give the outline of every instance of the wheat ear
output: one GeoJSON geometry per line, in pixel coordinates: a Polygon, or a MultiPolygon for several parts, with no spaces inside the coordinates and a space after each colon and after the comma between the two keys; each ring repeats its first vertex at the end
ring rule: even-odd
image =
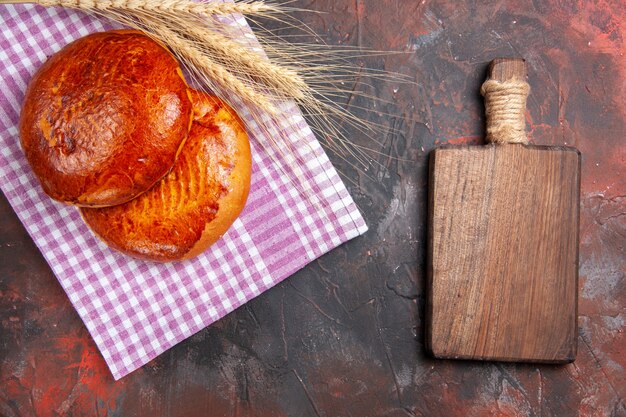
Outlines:
{"type": "Polygon", "coordinates": [[[215,55],[220,61],[229,63],[229,70],[256,79],[274,95],[279,97],[300,100],[305,99],[310,88],[296,70],[285,66],[273,63],[248,47],[244,46],[222,34],[200,26],[188,25],[184,30],[196,40],[199,48],[206,49],[211,55],[215,55]]]}
{"type": "Polygon", "coordinates": [[[256,106],[273,114],[277,112],[273,103],[263,94],[246,84],[221,65],[213,61],[196,48],[193,44],[172,30],[164,26],[154,26],[150,28],[158,38],[166,44],[179,56],[193,65],[199,72],[203,73],[215,82],[220,86],[236,94],[249,104],[256,106]]]}
{"type": "MultiPolygon", "coordinates": [[[[263,22],[257,25],[256,34],[263,52],[258,52],[234,40],[240,33],[228,34],[232,13],[242,14],[250,20],[256,17],[269,18],[290,28],[302,30],[309,36],[313,34],[304,23],[297,21],[292,25],[286,12],[300,10],[276,3],[269,5],[260,0],[244,0],[233,2],[173,0],[0,0],[0,4],[27,3],[71,8],[114,20],[121,24],[139,29],[170,47],[198,84],[206,86],[227,100],[235,94],[248,103],[251,117],[274,140],[273,130],[265,126],[267,113],[278,114],[273,99],[294,98],[307,116],[313,130],[320,134],[319,139],[354,167],[367,166],[373,161],[368,152],[379,153],[358,145],[351,140],[347,129],[353,129],[381,146],[377,140],[389,127],[371,122],[353,114],[351,110],[375,111],[378,116],[387,115],[375,103],[392,105],[359,90],[368,84],[361,81],[361,77],[366,75],[374,80],[391,81],[412,85],[417,84],[397,74],[390,74],[382,70],[364,70],[346,59],[378,56],[381,52],[368,52],[346,46],[330,48],[316,37],[318,43],[297,43],[298,36],[288,39],[265,27],[263,22]],[[353,101],[354,96],[374,101],[363,107],[353,101]],[[346,157],[353,157],[359,165],[353,165],[346,157]]],[[[278,140],[271,144],[281,156],[295,152],[278,140]]],[[[275,135],[281,138],[282,130],[275,135]]]]}
{"type": "Polygon", "coordinates": [[[162,1],[156,0],[10,0],[0,0],[0,3],[27,3],[38,4],[45,7],[50,7],[57,6],[85,10],[95,10],[106,11],[114,9],[123,10],[129,10],[152,11],[172,13],[184,13],[201,16],[220,15],[228,15],[236,13],[251,15],[264,15],[280,12],[279,8],[261,1],[257,1],[230,3],[213,3],[197,2],[189,0],[166,0],[162,1]]]}

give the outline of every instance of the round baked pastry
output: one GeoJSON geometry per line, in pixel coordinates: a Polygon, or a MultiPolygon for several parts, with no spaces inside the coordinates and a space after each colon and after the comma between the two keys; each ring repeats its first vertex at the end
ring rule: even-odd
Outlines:
{"type": "Polygon", "coordinates": [[[171,172],[151,189],[137,198],[125,204],[106,208],[80,208],[85,221],[98,236],[112,247],[128,255],[139,258],[164,262],[191,258],[201,253],[222,236],[240,214],[246,202],[250,186],[251,168],[251,157],[249,141],[243,123],[232,109],[218,98],[194,91],[191,96],[194,106],[194,119],[189,136],[171,172]]]}
{"type": "Polygon", "coordinates": [[[27,158],[46,193],[56,200],[81,206],[96,207],[109,206],[127,202],[150,188],[169,172],[189,132],[192,115],[192,107],[189,90],[176,60],[170,52],[160,44],[138,31],[123,30],[97,33],[82,38],[68,45],[49,59],[34,76],[27,89],[21,115],[20,130],[21,143],[27,158]]]}

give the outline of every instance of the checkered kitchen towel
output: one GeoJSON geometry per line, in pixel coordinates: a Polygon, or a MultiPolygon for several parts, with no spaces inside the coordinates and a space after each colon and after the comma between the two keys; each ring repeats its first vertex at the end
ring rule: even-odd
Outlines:
{"type": "MultiPolygon", "coordinates": [[[[286,103],[276,124],[292,142],[296,151],[296,160],[288,161],[263,144],[272,143],[251,119],[244,105],[236,109],[247,122],[252,135],[253,169],[251,192],[244,212],[223,238],[200,257],[181,263],[159,264],[134,260],[114,252],[98,240],[82,222],[77,209],[56,203],[45,195],[27,163],[20,147],[17,126],[24,92],[33,72],[51,55],[73,40],[92,32],[111,28],[107,23],[77,12],[61,9],[46,9],[36,6],[0,6],[0,75],[3,84],[0,93],[0,186],[15,211],[54,272],[97,344],[115,379],[119,379],[278,283],[313,260],[344,242],[365,232],[367,227],[344,185],[295,105],[286,103]],[[301,179],[309,197],[303,197],[284,173],[301,179]]],[[[238,21],[244,31],[249,30],[243,18],[238,21]]]]}

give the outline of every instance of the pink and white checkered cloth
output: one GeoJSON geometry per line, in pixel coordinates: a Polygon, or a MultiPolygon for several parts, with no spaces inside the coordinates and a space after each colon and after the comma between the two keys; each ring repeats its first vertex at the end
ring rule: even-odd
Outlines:
{"type": "MultiPolygon", "coordinates": [[[[33,72],[51,55],[76,38],[113,27],[107,23],[77,12],[61,9],[46,9],[36,6],[0,6],[0,117],[0,187],[30,235],[41,251],[97,344],[115,379],[119,379],[278,283],[324,253],[367,230],[365,223],[337,173],[294,104],[286,102],[282,107],[282,116],[275,124],[292,142],[297,155],[293,161],[274,153],[273,147],[261,146],[270,142],[243,105],[236,109],[249,126],[253,155],[253,168],[251,192],[244,212],[223,238],[200,257],[182,263],[160,264],[135,260],[112,251],[95,237],[83,222],[77,210],[54,202],[43,193],[20,148],[17,124],[24,92],[33,72]],[[300,180],[309,197],[304,197],[284,173],[300,180]]],[[[242,30],[249,30],[241,18],[242,30]]]]}

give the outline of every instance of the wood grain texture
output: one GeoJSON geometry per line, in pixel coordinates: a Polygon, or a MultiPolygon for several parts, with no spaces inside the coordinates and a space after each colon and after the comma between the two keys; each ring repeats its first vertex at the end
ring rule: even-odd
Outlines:
{"type": "Polygon", "coordinates": [[[435,357],[560,363],[572,361],[576,355],[579,205],[580,169],[580,153],[573,148],[518,145],[492,145],[475,147],[453,147],[436,149],[431,156],[429,267],[430,284],[427,344],[435,357]]]}
{"type": "Polygon", "coordinates": [[[525,60],[520,58],[497,58],[492,61],[489,66],[489,78],[498,81],[504,81],[512,79],[526,80],[528,71],[525,60]]]}
{"type": "MultiPolygon", "coordinates": [[[[281,417],[353,416],[357,417],[610,416],[624,416],[626,393],[626,282],[624,275],[624,238],[626,231],[626,180],[623,153],[625,116],[622,86],[626,75],[623,29],[626,9],[606,2],[516,1],[497,3],[439,0],[425,2],[402,0],[298,0],[289,6],[323,12],[297,12],[297,17],[332,44],[361,46],[375,50],[409,50],[413,52],[363,59],[367,65],[415,76],[420,86],[385,84],[363,78],[374,87],[364,90],[389,102],[367,120],[392,126],[398,132],[382,138],[375,167],[363,176],[350,166],[353,161],[330,155],[370,226],[370,232],[335,249],[275,287],[116,383],[95,345],[60,285],[5,198],[0,194],[0,413],[7,417],[109,416],[192,417],[272,416],[281,417]],[[564,366],[468,361],[435,360],[424,352],[426,288],[428,158],[434,146],[482,143],[484,127],[483,102],[476,90],[485,77],[487,59],[514,54],[533,58],[527,116],[532,141],[548,145],[574,144],[583,154],[582,182],[578,349],[575,363],[564,366]]],[[[350,129],[347,136],[359,146],[373,147],[371,141],[357,129],[350,129]]]]}

